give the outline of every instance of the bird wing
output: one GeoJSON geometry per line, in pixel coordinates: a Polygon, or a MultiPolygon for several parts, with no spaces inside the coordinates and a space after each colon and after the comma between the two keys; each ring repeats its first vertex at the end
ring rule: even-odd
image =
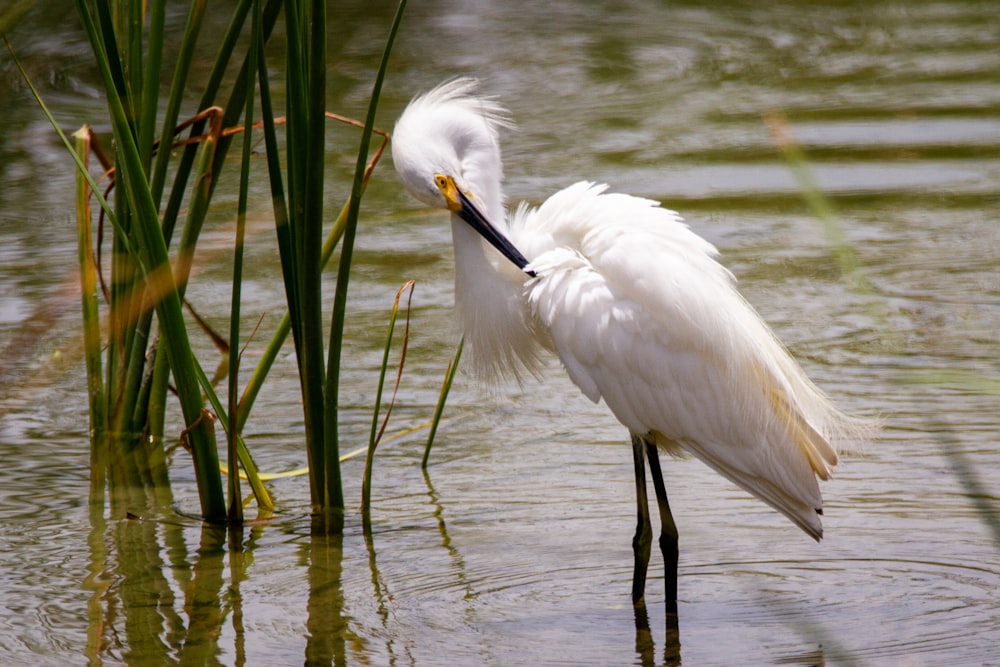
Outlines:
{"type": "Polygon", "coordinates": [[[549,333],[553,346],[573,381],[595,402],[602,398],[620,421],[636,434],[654,436],[663,447],[684,449],[786,515],[817,540],[822,530],[817,514],[822,502],[816,476],[827,478],[838,457],[815,424],[823,421],[820,409],[830,407],[747,302],[737,293],[732,275],[714,259],[716,249],[689,230],[675,213],[659,207],[655,202],[619,194],[603,194],[603,187],[582,183],[559,192],[524,220],[523,236],[537,241],[530,267],[537,275],[526,287],[533,314],[549,333]]]}

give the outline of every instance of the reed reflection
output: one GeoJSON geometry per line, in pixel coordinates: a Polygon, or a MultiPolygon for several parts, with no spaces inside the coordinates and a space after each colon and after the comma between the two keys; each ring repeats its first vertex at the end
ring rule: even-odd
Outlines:
{"type": "Polygon", "coordinates": [[[87,606],[87,643],[84,651],[88,664],[98,665],[108,661],[135,664],[228,664],[241,666],[247,663],[241,585],[248,577],[253,542],[263,532],[264,523],[249,527],[249,539],[244,543],[248,527],[189,523],[179,516],[156,517],[156,499],[170,491],[144,485],[138,488],[114,485],[110,504],[112,508],[130,507],[153,518],[143,518],[131,510],[121,519],[107,519],[103,502],[91,504],[88,573],[81,586],[91,594],[87,606]],[[230,649],[219,644],[228,616],[232,619],[233,640],[232,657],[224,657],[230,649]],[[188,542],[196,529],[199,540],[196,549],[188,542]],[[150,503],[145,506],[135,504],[144,498],[150,503]]]}
{"type": "Polygon", "coordinates": [[[441,536],[441,544],[445,549],[454,565],[454,569],[457,577],[462,584],[466,599],[473,599],[475,595],[467,576],[465,560],[462,555],[453,544],[444,517],[444,505],[440,502],[438,494],[433,485],[427,468],[423,468],[422,472],[427,488],[430,503],[434,508],[434,516],[438,524],[438,529],[441,536]]]}
{"type": "Polygon", "coordinates": [[[343,535],[313,530],[308,547],[308,571],[309,595],[307,605],[307,640],[305,652],[305,665],[346,665],[346,638],[350,633],[349,618],[345,612],[345,597],[343,587],[343,535]]]}
{"type": "Polygon", "coordinates": [[[221,601],[225,580],[225,560],[227,531],[224,527],[202,524],[200,534],[200,543],[191,567],[192,576],[189,584],[184,590],[184,608],[188,623],[180,653],[180,664],[219,664],[219,642],[223,621],[221,601]]]}

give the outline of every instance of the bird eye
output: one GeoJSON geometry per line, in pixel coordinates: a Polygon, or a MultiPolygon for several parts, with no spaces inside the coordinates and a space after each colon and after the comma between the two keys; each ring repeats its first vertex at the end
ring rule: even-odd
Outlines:
{"type": "Polygon", "coordinates": [[[447,177],[440,175],[436,175],[434,179],[437,186],[442,189],[446,187],[448,183],[447,177]]]}

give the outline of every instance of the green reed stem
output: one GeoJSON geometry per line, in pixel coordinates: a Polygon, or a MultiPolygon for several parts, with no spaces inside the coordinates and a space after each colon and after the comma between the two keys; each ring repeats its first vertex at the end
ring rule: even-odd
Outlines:
{"type": "Polygon", "coordinates": [[[284,188],[277,156],[277,147],[265,66],[260,67],[261,98],[279,249],[300,380],[310,472],[310,492],[314,513],[338,512],[344,503],[327,489],[322,413],[324,382],[321,282],[319,255],[322,238],[323,151],[325,146],[325,122],[321,115],[318,121],[310,95],[317,94],[325,101],[325,3],[288,0],[285,5],[286,29],[286,139],[287,193],[284,188]],[[312,167],[319,168],[319,175],[309,173],[312,167]]]}
{"type": "Polygon", "coordinates": [[[153,154],[155,149],[156,121],[159,105],[160,88],[158,84],[163,62],[164,38],[166,15],[165,2],[148,2],[149,29],[144,41],[142,30],[143,12],[137,11],[138,26],[131,34],[134,50],[135,63],[142,63],[143,46],[145,41],[145,66],[137,90],[142,92],[135,96],[138,107],[135,115],[138,123],[137,142],[140,153],[140,158],[148,177],[151,171],[153,154]]]}
{"type": "MultiPolygon", "coordinates": [[[[237,424],[237,431],[241,433],[253,405],[273,364],[286,340],[291,328],[291,319],[287,310],[279,323],[252,376],[245,387],[240,402],[240,407],[237,424]]],[[[342,238],[346,224],[349,205],[349,199],[342,207],[340,212],[325,240],[321,253],[321,263],[325,271],[337,245],[342,238]]],[[[366,189],[375,166],[388,142],[388,136],[383,134],[383,142],[367,165],[362,190],[366,189]]]]}
{"type": "Polygon", "coordinates": [[[427,441],[421,463],[421,468],[426,469],[428,464],[430,453],[437,430],[445,405],[448,396],[454,380],[463,351],[465,338],[463,336],[460,341],[453,359],[448,365],[431,424],[427,441]]]}
{"type": "Polygon", "coordinates": [[[360,142],[340,257],[331,323],[330,343],[328,353],[328,370],[326,390],[326,448],[331,469],[335,467],[339,476],[339,417],[338,410],[340,371],[348,288],[360,207],[370,146],[378,104],[391,50],[403,16],[406,0],[402,0],[399,4],[390,29],[376,76],[360,142]]]}
{"type": "Polygon", "coordinates": [[[311,0],[301,13],[300,54],[308,78],[301,78],[289,74],[289,81],[296,84],[289,95],[289,138],[296,143],[289,146],[289,165],[294,154],[297,171],[290,170],[290,191],[299,195],[293,205],[301,214],[296,240],[300,269],[301,326],[305,396],[307,431],[311,429],[308,445],[314,449],[314,460],[318,465],[313,469],[318,493],[314,501],[320,514],[334,516],[333,526],[338,526],[344,504],[337,450],[329,451],[324,431],[327,425],[324,415],[326,371],[324,356],[322,269],[320,258],[323,236],[323,197],[325,185],[326,15],[326,0],[311,0]],[[292,100],[298,103],[297,113],[292,113],[292,100]],[[297,176],[296,182],[291,180],[292,172],[297,176]]]}
{"type": "Polygon", "coordinates": [[[861,269],[861,264],[854,249],[838,221],[834,208],[814,178],[805,155],[798,143],[792,137],[787,118],[781,113],[773,112],[765,119],[778,147],[782,152],[798,184],[800,193],[815,217],[820,221],[831,249],[843,273],[851,282],[853,287],[860,293],[868,295],[876,294],[876,290],[867,279],[861,269]]]}
{"type": "Polygon", "coordinates": [[[414,284],[412,279],[397,291],[391,311],[375,397],[370,435],[366,458],[362,488],[362,512],[363,528],[366,533],[370,533],[371,527],[370,513],[371,497],[371,485],[374,453],[388,424],[400,382],[408,348],[410,315],[414,284]],[[403,336],[402,349],[391,401],[390,402],[380,429],[379,420],[384,384],[401,295],[409,289],[405,330],[403,336]]]}
{"type": "MultiPolygon", "coordinates": [[[[164,112],[160,135],[160,146],[157,152],[151,180],[151,192],[159,208],[163,191],[172,152],[170,146],[178,120],[190,69],[193,61],[195,48],[203,21],[207,0],[195,0],[191,3],[185,30],[179,48],[164,112]]],[[[155,109],[157,100],[154,98],[149,106],[155,109]]],[[[159,89],[155,86],[148,86],[153,92],[159,89]]],[[[228,62],[230,56],[226,55],[222,60],[228,62]]],[[[154,127],[155,117],[148,126],[154,127]]],[[[164,234],[168,239],[170,234],[164,234]]]]}
{"type": "MultiPolygon", "coordinates": [[[[78,170],[76,178],[76,211],[78,238],[78,260],[80,275],[82,314],[83,318],[84,350],[86,365],[91,428],[96,437],[102,436],[106,425],[106,419],[102,373],[100,318],[98,308],[97,285],[97,268],[91,245],[92,234],[89,186],[83,172],[78,170]]],[[[85,159],[89,152],[90,140],[90,129],[85,126],[75,133],[77,153],[85,159]]]]}
{"type": "Polygon", "coordinates": [[[253,93],[256,76],[257,54],[262,45],[260,0],[254,0],[252,13],[250,46],[248,55],[247,86],[248,91],[244,116],[243,148],[238,199],[236,233],[234,253],[230,319],[228,393],[229,408],[227,436],[229,473],[228,477],[229,499],[228,519],[232,523],[242,523],[243,516],[238,469],[238,447],[239,433],[236,427],[238,411],[238,377],[240,361],[240,322],[244,248],[250,171],[253,143],[252,128],[255,97],[253,93]]]}
{"type": "Polygon", "coordinates": [[[110,20],[107,7],[98,2],[97,13],[102,26],[100,30],[85,0],[77,0],[77,8],[95,55],[106,91],[117,148],[118,178],[126,197],[139,247],[138,264],[147,287],[156,290],[155,306],[166,349],[169,355],[194,460],[203,516],[207,521],[222,521],[226,514],[218,463],[218,456],[211,421],[202,419],[204,406],[196,374],[193,368],[193,357],[181,306],[181,300],[170,264],[165,241],[159,227],[158,215],[133,132],[133,127],[119,91],[123,89],[123,78],[113,33],[109,32],[110,20]]]}
{"type": "MultiPolygon", "coordinates": [[[[228,467],[229,476],[239,475],[239,466],[243,469],[255,498],[259,507],[266,510],[274,510],[274,502],[270,493],[264,485],[257,466],[241,436],[237,432],[235,441],[237,467],[231,460],[228,467]]],[[[202,387],[215,415],[226,432],[227,438],[231,436],[230,426],[232,422],[226,408],[213,387],[212,382],[199,364],[195,362],[195,369],[202,387]]]]}

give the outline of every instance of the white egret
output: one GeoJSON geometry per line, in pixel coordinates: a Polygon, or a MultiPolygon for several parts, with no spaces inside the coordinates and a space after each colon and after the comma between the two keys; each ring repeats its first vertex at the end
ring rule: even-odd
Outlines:
{"type": "Polygon", "coordinates": [[[660,545],[666,562],[667,612],[676,619],[677,533],[662,480],[658,452],[689,453],[779,511],[817,541],[822,537],[822,500],[817,479],[828,480],[839,457],[833,442],[862,436],[866,424],[839,411],[811,381],[736,288],[734,276],[716,260],[717,249],[689,229],[678,214],[650,200],[607,192],[607,186],[581,181],[555,194],[535,210],[522,205],[508,214],[501,189],[502,169],[498,130],[510,124],[505,110],[490,98],[478,96],[474,79],[453,79],[410,102],[396,124],[392,142],[393,163],[403,184],[420,202],[450,211],[455,259],[455,305],[478,370],[490,376],[521,376],[537,367],[542,349],[555,351],[573,382],[594,402],[602,399],[631,434],[636,479],[638,523],[634,543],[633,603],[642,605],[652,537],[646,493],[644,459],[649,461],[661,517],[660,545]]]}

